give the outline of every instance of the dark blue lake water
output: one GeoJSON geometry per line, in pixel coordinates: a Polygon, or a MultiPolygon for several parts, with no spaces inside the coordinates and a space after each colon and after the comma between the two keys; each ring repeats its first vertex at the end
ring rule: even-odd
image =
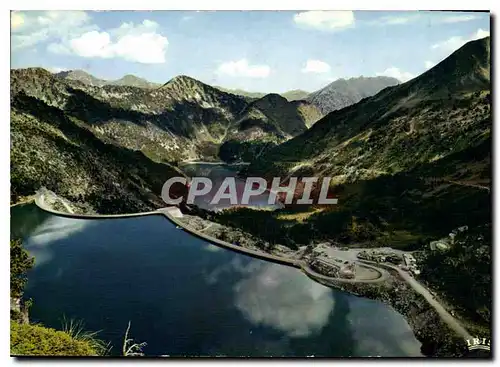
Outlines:
{"type": "Polygon", "coordinates": [[[308,278],[297,269],[262,261],[211,245],[178,229],[162,216],[104,220],[75,220],[49,215],[31,204],[11,208],[11,236],[24,238],[26,248],[35,257],[36,267],[30,272],[26,295],[34,300],[30,318],[51,327],[61,328],[63,318],[84,321],[86,330],[101,330],[99,336],[113,345],[112,353],[119,354],[127,324],[131,321],[130,335],[138,342],[147,342],[144,352],[149,355],[194,356],[371,356],[420,356],[420,345],[402,316],[383,303],[353,296],[321,285],[308,278]]]}

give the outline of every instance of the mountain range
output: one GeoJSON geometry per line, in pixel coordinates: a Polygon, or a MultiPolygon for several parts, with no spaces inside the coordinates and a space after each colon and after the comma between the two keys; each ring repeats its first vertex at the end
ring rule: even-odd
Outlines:
{"type": "Polygon", "coordinates": [[[71,200],[88,204],[94,211],[107,212],[139,211],[161,206],[159,196],[151,194],[161,192],[160,183],[170,176],[178,173],[174,166],[180,161],[193,159],[218,160],[219,147],[227,141],[233,142],[260,140],[280,143],[304,131],[321,117],[318,108],[305,101],[290,102],[278,95],[271,94],[250,102],[243,97],[224,92],[187,76],[178,76],[154,89],[120,84],[135,81],[134,77],[125,77],[110,84],[83,73],[53,74],[41,68],[11,69],[11,127],[12,199],[32,194],[43,185],[71,200]],[[125,198],[120,204],[109,205],[111,198],[125,198]]]}
{"type": "Polygon", "coordinates": [[[145,79],[132,75],[126,75],[119,79],[115,80],[106,80],[97,78],[90,74],[82,70],[70,70],[60,72],[53,74],[58,78],[64,80],[73,80],[80,81],[86,84],[94,86],[114,85],[129,86],[137,87],[142,88],[154,88],[159,86],[162,84],[150,82],[145,79]]]}
{"type": "MultiPolygon", "coordinates": [[[[53,182],[41,169],[34,173],[31,167],[41,167],[48,161],[61,166],[79,167],[82,160],[74,157],[64,162],[54,157],[65,154],[58,151],[62,142],[78,146],[97,139],[108,147],[134,153],[154,163],[175,166],[176,162],[195,159],[227,160],[256,158],[248,168],[248,172],[265,176],[313,174],[332,176],[337,185],[410,171],[422,166],[438,165],[462,151],[479,146],[490,139],[489,38],[467,44],[439,64],[413,80],[400,84],[394,79],[380,77],[339,80],[310,95],[304,100],[289,101],[279,94],[268,94],[259,98],[248,98],[225,92],[187,76],[178,76],[163,84],[147,88],[122,84],[136,81],[136,77],[125,77],[111,84],[80,72],[51,73],[41,68],[11,70],[12,140],[13,160],[21,159],[22,164],[13,166],[19,179],[14,180],[13,191],[17,197],[33,193],[35,182],[29,188],[22,183],[34,181],[30,174],[53,182]],[[342,89],[362,100],[323,116],[318,101],[331,101],[329,108],[347,103],[347,98],[336,98],[342,89]],[[45,139],[41,149],[28,145],[35,125],[47,130],[36,138],[45,139]],[[70,122],[80,132],[70,139],[63,129],[70,122]],[[363,98],[360,89],[365,95],[384,88],[373,96],[363,98]],[[77,141],[80,136],[87,136],[84,142],[77,141]],[[391,83],[398,84],[382,88],[391,83]]],[[[469,179],[482,185],[485,179],[474,169],[476,176],[469,179]]],[[[142,184],[149,191],[152,185],[142,184]]]]}
{"type": "Polygon", "coordinates": [[[314,124],[309,130],[269,151],[249,168],[256,172],[265,171],[284,174],[306,170],[333,176],[340,182],[410,170],[418,165],[433,162],[480,143],[490,136],[491,119],[490,102],[490,58],[489,37],[465,45],[440,63],[419,76],[405,83],[386,88],[370,98],[366,98],[357,103],[330,113],[314,124]]]}
{"type": "MultiPolygon", "coordinates": [[[[250,100],[258,99],[264,97],[267,93],[255,92],[249,92],[244,90],[238,89],[230,89],[218,86],[216,88],[229,93],[242,96],[250,100]]],[[[302,100],[306,99],[309,94],[308,92],[301,90],[293,90],[282,93],[281,96],[289,101],[302,100]]]]}
{"type": "MultiPolygon", "coordinates": [[[[331,83],[317,91],[310,93],[300,89],[288,91],[280,94],[284,98],[289,101],[306,100],[315,105],[320,109],[324,115],[336,109],[342,108],[357,102],[363,98],[373,95],[385,87],[395,85],[399,83],[397,79],[383,76],[371,77],[362,77],[343,79],[339,79],[331,83]]],[[[59,72],[54,74],[57,78],[65,80],[75,80],[93,86],[117,85],[144,88],[158,88],[162,84],[146,81],[148,80],[132,75],[128,75],[116,80],[106,80],[97,78],[83,70],[71,70],[59,72]]],[[[273,93],[251,92],[240,89],[231,89],[218,86],[213,86],[218,90],[241,97],[251,102],[273,93]]]]}
{"type": "MultiPolygon", "coordinates": [[[[41,68],[11,69],[11,92],[12,190],[13,198],[33,194],[37,187],[45,186],[73,200],[89,203],[93,210],[103,212],[144,210],[159,205],[158,197],[145,200],[146,192],[158,192],[156,185],[159,180],[147,172],[158,171],[158,164],[164,164],[167,175],[176,173],[175,163],[185,160],[248,159],[304,132],[323,116],[317,105],[303,99],[290,101],[281,95],[271,94],[250,97],[226,92],[186,76],[177,76],[163,84],[152,83],[129,74],[115,81],[102,80],[80,70],[51,73],[41,68]],[[127,205],[103,205],[97,198],[100,194],[103,198],[133,195],[143,198],[126,200],[127,205]],[[130,162],[141,162],[143,176],[138,174],[134,183],[120,173],[130,170],[130,162]],[[121,183],[112,187],[95,176],[104,167],[111,167],[106,175],[121,183]],[[138,194],[130,195],[130,185],[137,185],[138,194]],[[116,156],[134,157],[126,162],[116,160],[116,156]],[[27,143],[34,139],[38,141],[35,146],[27,143]],[[76,147],[85,147],[85,151],[77,152],[76,147]],[[92,160],[100,163],[95,167],[91,164],[92,160]],[[108,156],[111,149],[114,153],[115,157],[108,156]],[[99,154],[100,148],[108,153],[99,154]]],[[[302,91],[293,91],[289,94],[295,98],[306,96],[302,91]]]]}

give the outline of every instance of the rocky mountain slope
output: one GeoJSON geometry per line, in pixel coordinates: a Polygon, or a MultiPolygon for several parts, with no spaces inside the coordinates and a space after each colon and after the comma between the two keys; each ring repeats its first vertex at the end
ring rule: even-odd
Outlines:
{"type": "Polygon", "coordinates": [[[337,182],[351,181],[362,178],[371,178],[384,174],[410,170],[419,164],[431,162],[480,143],[491,135],[490,84],[490,57],[489,38],[468,43],[437,65],[416,78],[403,84],[385,89],[374,96],[363,100],[356,104],[330,113],[305,132],[268,152],[250,166],[250,171],[284,175],[303,170],[311,170],[317,174],[334,176],[337,182]]]}
{"type": "Polygon", "coordinates": [[[316,108],[306,102],[288,102],[282,97],[270,95],[251,103],[240,97],[224,92],[186,76],[179,76],[156,88],[144,88],[122,85],[100,85],[100,81],[81,73],[80,80],[58,77],[41,68],[11,70],[12,144],[13,198],[33,194],[41,185],[70,199],[81,198],[99,211],[120,210],[126,207],[105,207],[96,202],[99,193],[106,197],[104,190],[117,199],[121,195],[135,202],[127,208],[152,208],[151,203],[158,204],[158,197],[153,194],[151,200],[145,192],[159,193],[157,185],[161,180],[145,172],[164,169],[165,173],[157,177],[167,177],[172,168],[167,164],[189,159],[218,159],[219,146],[229,139],[233,141],[262,139],[281,142],[302,132],[321,116],[316,108]],[[131,184],[125,172],[143,169],[141,176],[131,184]],[[255,126],[248,122],[250,111],[262,117],[255,126]],[[106,180],[95,178],[103,170],[107,170],[106,180]],[[116,161],[122,156],[130,157],[127,162],[116,161]],[[168,168],[157,167],[155,162],[164,163],[168,168]],[[69,137],[65,129],[71,129],[73,136],[69,137]],[[137,185],[141,189],[130,189],[131,185],[137,185]],[[79,146],[86,150],[78,153],[79,146]],[[133,168],[134,164],[144,168],[133,168]]]}
{"type": "Polygon", "coordinates": [[[41,188],[46,187],[72,202],[81,212],[116,213],[124,213],[146,211],[165,206],[159,196],[163,184],[168,178],[182,174],[175,168],[170,165],[153,162],[142,153],[102,141],[88,129],[85,122],[41,100],[21,92],[14,95],[11,100],[11,202],[15,202],[22,196],[32,195],[41,188]]]}
{"type": "MultiPolygon", "coordinates": [[[[44,69],[34,69],[11,70],[11,90],[13,95],[21,93],[34,97],[62,110],[67,114],[86,122],[89,129],[104,141],[135,150],[140,150],[153,159],[159,161],[175,161],[187,159],[210,158],[215,159],[219,145],[223,142],[229,129],[237,126],[249,104],[243,98],[223,92],[187,76],[178,76],[159,87],[152,89],[113,85],[98,86],[71,79],[56,78],[44,69]]],[[[286,126],[288,121],[273,121],[263,121],[262,126],[267,134],[279,134],[274,125],[286,126]]],[[[243,126],[236,129],[241,139],[245,139],[252,133],[243,126]]],[[[303,106],[285,101],[288,109],[304,110],[303,106]]],[[[309,114],[304,114],[303,126],[311,124],[309,114]]],[[[318,119],[319,113],[312,118],[318,119]]],[[[282,115],[283,120],[289,115],[282,115]]]]}
{"type": "Polygon", "coordinates": [[[338,110],[358,102],[364,98],[372,96],[376,94],[381,90],[389,86],[393,86],[400,83],[398,79],[382,76],[376,77],[360,77],[347,79],[339,79],[331,83],[323,88],[308,95],[306,100],[317,106],[321,111],[325,115],[335,110],[338,110]]]}

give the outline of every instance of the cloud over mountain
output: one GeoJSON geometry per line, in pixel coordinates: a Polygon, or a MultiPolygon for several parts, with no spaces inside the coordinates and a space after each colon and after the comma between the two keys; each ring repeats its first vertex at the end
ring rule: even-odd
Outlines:
{"type": "Polygon", "coordinates": [[[316,60],[308,59],[305,66],[302,70],[303,73],[325,73],[329,72],[331,68],[330,67],[328,63],[318,60],[316,60]]]}
{"type": "Polygon", "coordinates": [[[308,11],[295,14],[293,19],[296,24],[300,26],[322,30],[340,30],[353,27],[355,23],[354,13],[351,11],[308,11]]]}
{"type": "Polygon", "coordinates": [[[268,77],[271,72],[271,68],[267,65],[261,64],[250,64],[247,59],[241,59],[237,61],[230,61],[220,64],[216,71],[216,74],[221,75],[225,75],[233,77],[262,78],[268,77]]]}
{"type": "Polygon", "coordinates": [[[468,37],[456,36],[451,37],[444,41],[435,44],[431,46],[432,49],[443,50],[447,52],[455,51],[456,50],[464,45],[468,42],[474,40],[484,38],[490,35],[490,33],[488,30],[484,30],[480,28],[473,34],[468,37]]]}
{"type": "Polygon", "coordinates": [[[127,23],[123,23],[120,27],[106,31],[95,31],[87,32],[78,37],[72,39],[65,44],[53,44],[49,45],[49,50],[56,53],[73,53],[82,57],[91,58],[122,58],[129,61],[149,64],[164,63],[169,40],[158,32],[159,26],[156,22],[146,19],[141,24],[127,23]]]}
{"type": "Polygon", "coordinates": [[[12,49],[22,49],[45,43],[47,51],[58,54],[72,54],[87,58],[120,58],[134,62],[149,64],[165,62],[166,51],[168,44],[167,37],[160,33],[160,27],[158,23],[147,19],[138,24],[124,22],[119,27],[110,29],[101,29],[97,24],[93,23],[90,15],[84,11],[56,11],[34,12],[15,12],[11,13],[12,49]]]}
{"type": "Polygon", "coordinates": [[[398,79],[399,80],[404,82],[409,80],[415,77],[415,75],[409,72],[403,71],[396,67],[390,67],[388,68],[382,72],[379,72],[375,74],[378,76],[386,76],[398,79]]]}

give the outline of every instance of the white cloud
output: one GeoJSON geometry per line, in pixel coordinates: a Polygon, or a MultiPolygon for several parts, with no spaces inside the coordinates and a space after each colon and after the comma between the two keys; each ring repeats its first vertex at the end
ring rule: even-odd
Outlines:
{"type": "Polygon", "coordinates": [[[268,77],[271,71],[270,67],[267,65],[250,65],[246,59],[240,59],[242,60],[224,62],[217,68],[216,73],[220,75],[226,75],[234,77],[263,78],[268,77]]]}
{"type": "Polygon", "coordinates": [[[129,61],[149,64],[160,63],[164,63],[168,42],[167,38],[157,32],[159,25],[155,22],[148,20],[144,20],[141,24],[135,25],[132,23],[123,23],[120,27],[106,31],[93,31],[85,33],[64,43],[58,44],[50,44],[47,50],[57,53],[73,53],[86,58],[122,58],[129,61]]]}
{"type": "Polygon", "coordinates": [[[394,25],[399,25],[411,23],[420,19],[420,15],[418,14],[413,14],[411,15],[386,16],[384,16],[380,17],[374,20],[366,22],[366,24],[371,25],[379,26],[394,25]]]}
{"type": "Polygon", "coordinates": [[[100,30],[98,26],[91,23],[91,18],[85,11],[55,11],[33,12],[12,12],[11,17],[11,41],[13,49],[31,47],[42,42],[47,43],[47,51],[58,54],[74,54],[88,58],[120,58],[130,61],[142,63],[164,63],[168,41],[166,37],[159,33],[159,24],[147,19],[138,24],[127,22],[116,28],[107,30],[100,30]]]}
{"type": "Polygon", "coordinates": [[[235,300],[235,306],[254,327],[264,326],[273,328],[284,333],[289,337],[297,338],[320,334],[321,330],[328,324],[329,318],[335,309],[335,301],[331,289],[309,279],[291,268],[268,263],[258,263],[260,267],[244,275],[241,280],[234,286],[235,300]]]}
{"type": "Polygon", "coordinates": [[[80,56],[85,57],[99,57],[108,58],[113,56],[111,49],[111,39],[109,34],[105,32],[92,31],[84,34],[77,38],[70,40],[70,49],[75,53],[80,56]]]}
{"type": "Polygon", "coordinates": [[[386,76],[395,78],[403,82],[407,81],[415,77],[415,75],[409,72],[407,72],[403,71],[398,68],[395,67],[391,67],[386,69],[386,70],[382,72],[376,73],[377,76],[386,76]]]}
{"type": "Polygon", "coordinates": [[[424,20],[428,20],[434,24],[447,24],[451,23],[464,22],[474,20],[480,18],[476,15],[470,14],[457,14],[453,15],[443,16],[436,14],[429,14],[427,17],[422,14],[407,14],[397,15],[383,16],[376,19],[364,22],[365,24],[377,26],[398,25],[408,24],[413,23],[417,21],[424,20]]]}
{"type": "Polygon", "coordinates": [[[465,22],[473,20],[478,19],[478,17],[479,16],[470,14],[468,15],[457,15],[444,17],[439,21],[442,23],[450,23],[465,22]]]}
{"type": "Polygon", "coordinates": [[[438,43],[431,46],[432,49],[444,50],[450,52],[454,51],[461,47],[468,42],[473,40],[480,39],[486,37],[490,35],[490,31],[488,30],[478,29],[475,33],[467,37],[457,36],[452,37],[444,41],[438,43]]]}
{"type": "Polygon", "coordinates": [[[471,39],[479,39],[484,38],[490,36],[490,31],[488,30],[478,29],[473,38],[471,39]]]}
{"type": "Polygon", "coordinates": [[[34,12],[12,12],[11,17],[11,42],[13,50],[33,46],[39,43],[44,42],[52,38],[62,39],[66,39],[97,28],[97,26],[90,24],[91,19],[87,13],[83,11],[56,11],[34,12]]]}
{"type": "Polygon", "coordinates": [[[308,59],[305,66],[302,70],[303,73],[326,73],[330,71],[330,66],[326,63],[322,61],[318,60],[314,60],[308,59]]]}
{"type": "Polygon", "coordinates": [[[294,15],[294,21],[297,25],[307,27],[323,30],[339,30],[355,26],[354,25],[355,21],[354,13],[351,11],[306,11],[294,15]]]}
{"type": "Polygon", "coordinates": [[[49,71],[53,73],[57,73],[69,70],[67,68],[55,67],[51,67],[47,69],[49,70],[49,71]]]}
{"type": "Polygon", "coordinates": [[[425,61],[425,68],[428,69],[429,69],[436,65],[436,63],[431,61],[425,61]]]}

